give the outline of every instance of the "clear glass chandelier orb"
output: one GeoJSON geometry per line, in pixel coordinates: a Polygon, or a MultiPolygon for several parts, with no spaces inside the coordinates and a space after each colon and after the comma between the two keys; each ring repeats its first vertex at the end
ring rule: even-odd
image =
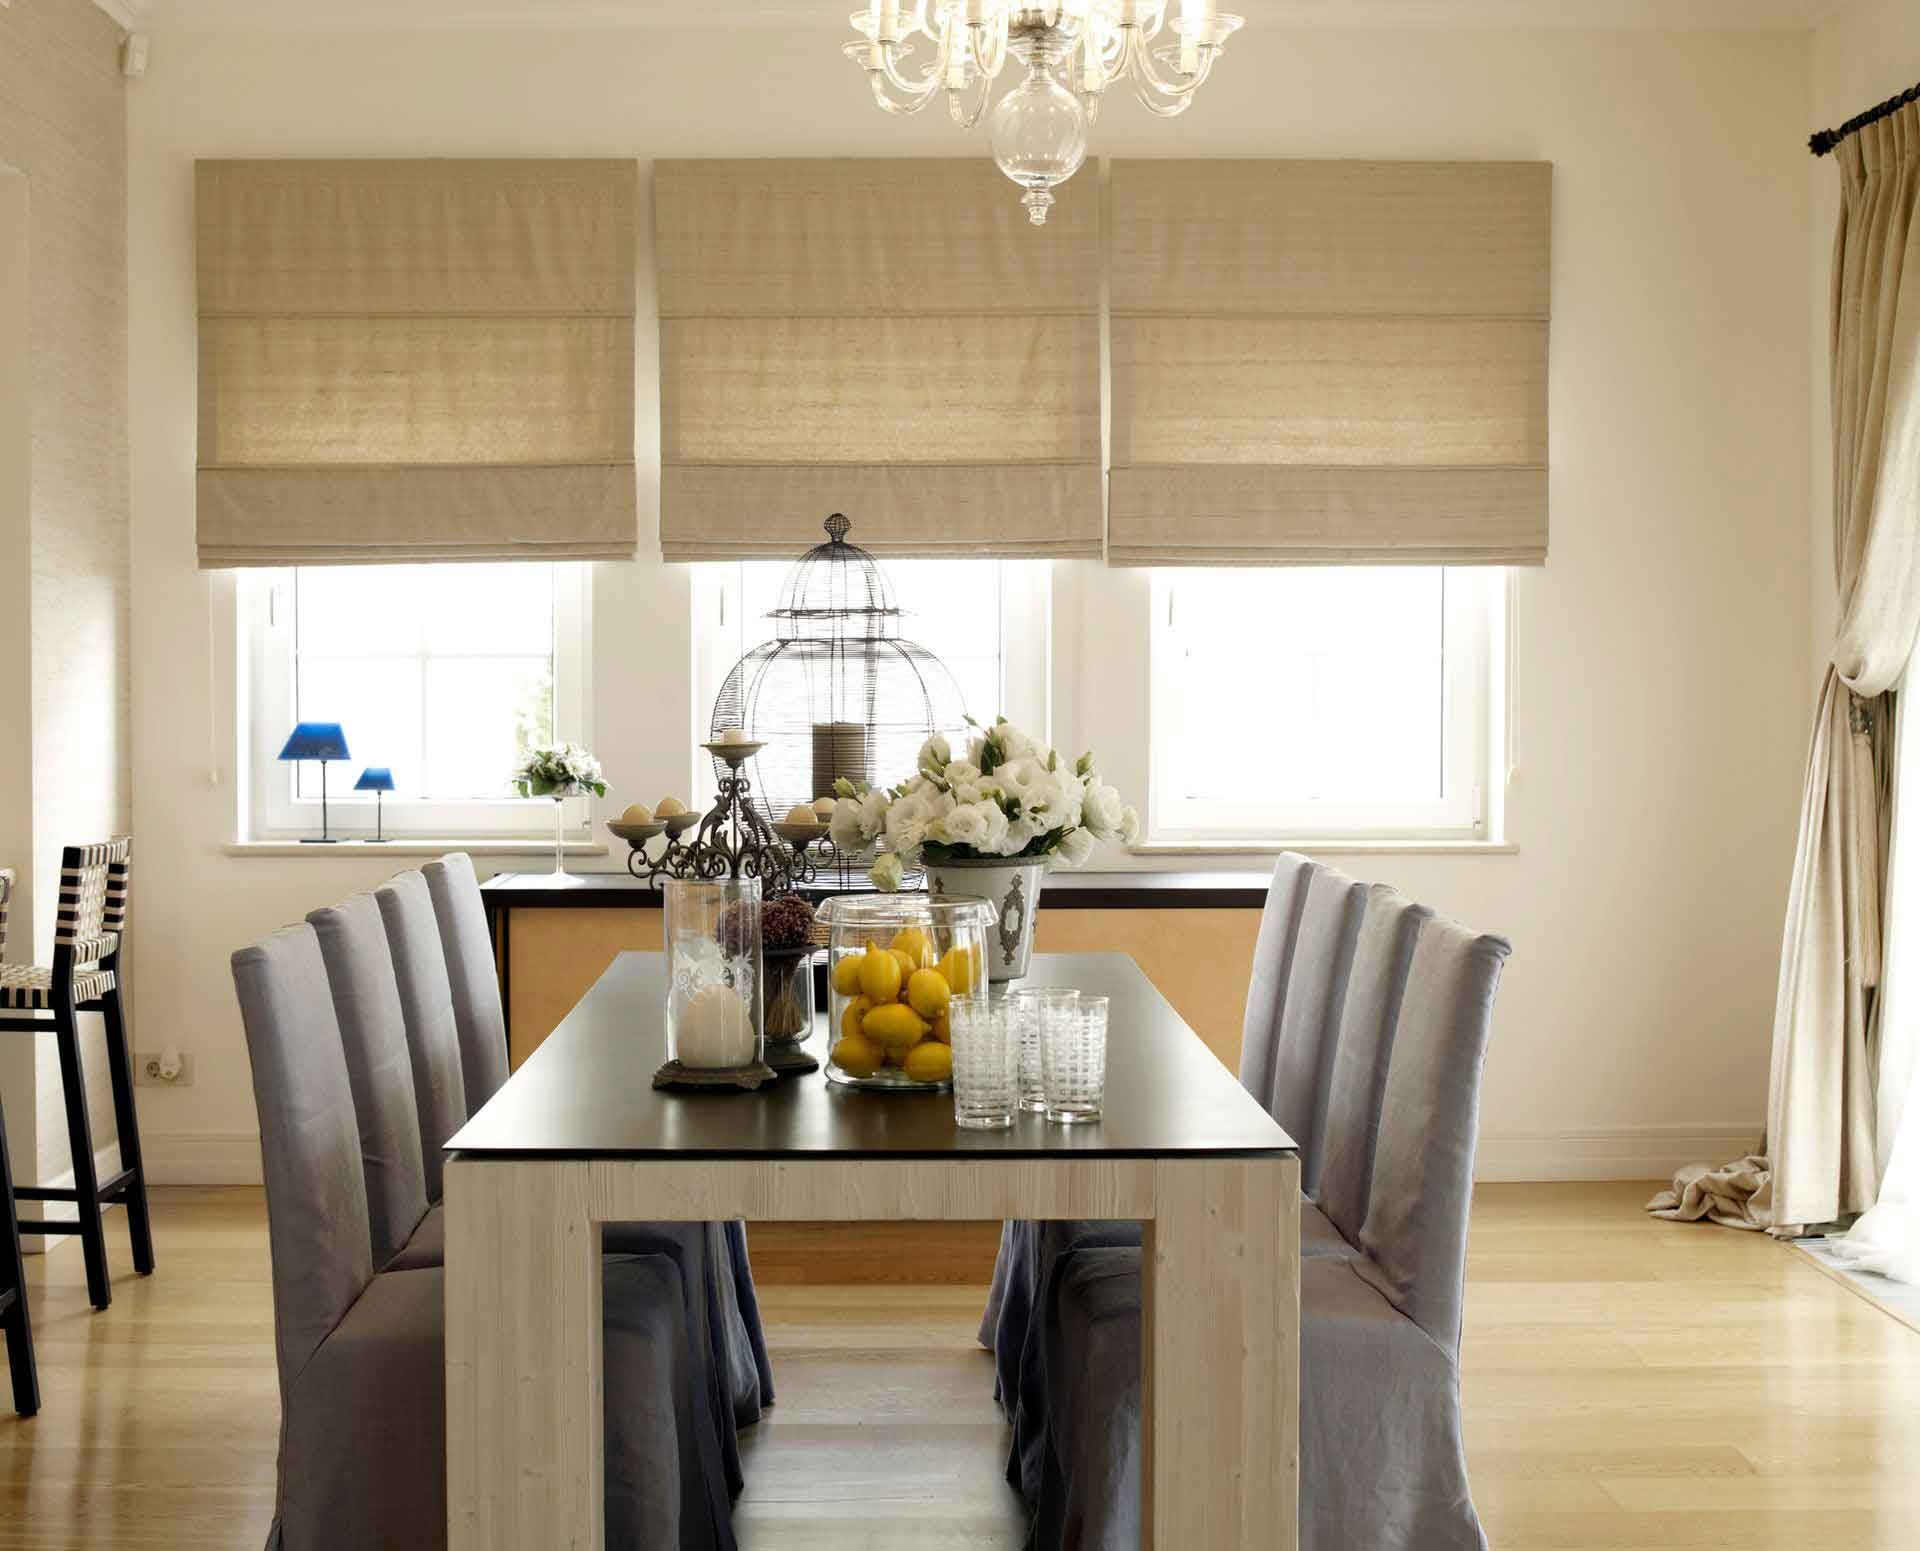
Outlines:
{"type": "Polygon", "coordinates": [[[849,18],[857,36],[843,47],[847,57],[866,72],[877,104],[892,114],[913,113],[943,94],[956,123],[972,128],[986,112],[994,82],[1012,54],[1025,68],[1025,79],[997,102],[989,126],[996,163],[1025,191],[1022,198],[1035,225],[1044,223],[1054,187],[1070,178],[1086,157],[1089,131],[1107,88],[1124,77],[1132,81],[1138,101],[1156,115],[1170,117],[1185,111],[1242,18],[1215,10],[1213,0],[871,0],[849,18]]]}
{"type": "Polygon", "coordinates": [[[990,140],[997,165],[1014,182],[1027,191],[1023,197],[1033,224],[1044,224],[1054,199],[1051,189],[1071,177],[1084,161],[1088,144],[1088,119],[1080,101],[1050,73],[1044,60],[1037,57],[1032,61],[1026,79],[995,106],[989,121],[990,140]]]}

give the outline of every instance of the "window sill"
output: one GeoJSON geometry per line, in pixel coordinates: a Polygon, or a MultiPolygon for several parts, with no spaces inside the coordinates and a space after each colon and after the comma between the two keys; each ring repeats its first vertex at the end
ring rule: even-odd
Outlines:
{"type": "MultiPolygon", "coordinates": [[[[479,857],[553,857],[553,841],[496,837],[482,839],[399,837],[384,841],[345,837],[329,844],[274,840],[231,842],[221,847],[224,854],[235,857],[329,859],[350,856],[358,858],[373,854],[401,857],[437,857],[456,851],[479,857]]],[[[610,855],[610,846],[599,842],[575,841],[566,843],[565,854],[569,857],[604,857],[610,855]]]]}
{"type": "Polygon", "coordinates": [[[1478,840],[1363,839],[1290,840],[1184,840],[1144,841],[1127,849],[1128,854],[1149,863],[1177,857],[1274,856],[1290,851],[1312,856],[1369,855],[1518,855],[1517,843],[1478,840]]]}

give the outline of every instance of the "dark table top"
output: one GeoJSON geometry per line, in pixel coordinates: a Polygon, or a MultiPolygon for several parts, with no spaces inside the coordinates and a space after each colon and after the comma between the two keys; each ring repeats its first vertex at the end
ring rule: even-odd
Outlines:
{"type": "MultiPolygon", "coordinates": [[[[1266,901],[1269,868],[1258,871],[1166,872],[1049,872],[1042,886],[1041,905],[1052,909],[1261,909],[1266,901]]],[[[653,886],[625,872],[555,874],[500,872],[483,882],[482,895],[490,911],[506,908],[657,908],[661,896],[653,886]]]]}
{"type": "MultiPolygon", "coordinates": [[[[1022,1113],[1009,1131],[981,1132],[955,1127],[950,1094],[851,1090],[829,1082],[822,1072],[787,1078],[756,1092],[660,1092],[650,1079],[665,1057],[663,959],[658,953],[621,953],[571,1013],[446,1148],[466,1156],[639,1156],[696,1153],[719,1159],[868,1155],[913,1158],[990,1155],[1014,1158],[1081,1156],[1130,1157],[1271,1153],[1293,1151],[1294,1143],[1203,1044],[1128,956],[1035,954],[1027,986],[1069,986],[1110,997],[1107,1091],[1102,1121],[1065,1128],[1022,1113]]],[[[825,1057],[826,1031],[817,1027],[808,1049],[825,1057]]]]}

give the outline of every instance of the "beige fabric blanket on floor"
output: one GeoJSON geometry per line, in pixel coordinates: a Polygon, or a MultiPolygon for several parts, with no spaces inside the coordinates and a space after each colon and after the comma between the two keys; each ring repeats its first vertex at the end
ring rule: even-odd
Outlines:
{"type": "Polygon", "coordinates": [[[1760,1231],[1772,1226],[1772,1176],[1766,1157],[1750,1154],[1727,1165],[1692,1164],[1677,1171],[1672,1188],[1659,1192],[1649,1202],[1646,1210],[1660,1217],[1678,1221],[1708,1220],[1726,1226],[1760,1231]]]}

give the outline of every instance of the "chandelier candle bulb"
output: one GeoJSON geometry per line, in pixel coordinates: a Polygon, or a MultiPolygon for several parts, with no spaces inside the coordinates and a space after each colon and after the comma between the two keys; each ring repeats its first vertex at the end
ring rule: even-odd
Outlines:
{"type": "Polygon", "coordinates": [[[1181,38],[1180,68],[1183,75],[1192,76],[1197,72],[1199,65],[1199,50],[1202,39],[1209,35],[1210,0],[1182,0],[1179,30],[1181,38]]]}

